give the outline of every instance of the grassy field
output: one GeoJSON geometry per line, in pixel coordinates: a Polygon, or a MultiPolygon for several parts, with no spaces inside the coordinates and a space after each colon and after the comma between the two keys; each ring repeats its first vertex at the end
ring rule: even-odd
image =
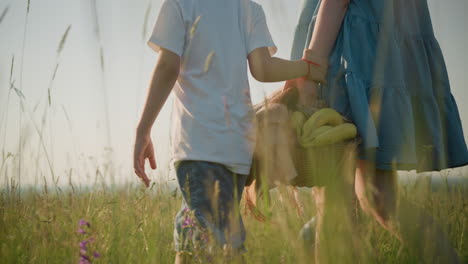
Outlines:
{"type": "MultiPolygon", "coordinates": [[[[173,219],[180,205],[181,198],[178,192],[169,191],[170,187],[163,185],[156,185],[148,191],[130,185],[113,190],[103,187],[96,187],[91,190],[79,190],[75,187],[66,190],[45,188],[41,190],[20,190],[10,185],[1,190],[0,211],[0,257],[3,263],[75,263],[79,261],[80,242],[92,238],[92,242],[88,244],[88,253],[96,251],[101,256],[95,259],[94,263],[172,263],[174,256],[172,241],[173,219]],[[87,234],[78,233],[80,218],[90,223],[90,227],[80,226],[87,234]]],[[[272,197],[271,220],[263,223],[244,213],[244,218],[248,232],[246,258],[248,263],[311,263],[310,251],[298,237],[298,233],[302,225],[315,212],[308,190],[301,190],[300,193],[305,205],[305,217],[299,217],[293,205],[285,199],[280,199],[279,192],[275,192],[272,197]]],[[[413,189],[403,188],[399,195],[413,201],[418,207],[427,209],[442,226],[449,235],[453,245],[466,263],[468,262],[468,237],[467,233],[468,215],[468,199],[465,190],[453,190],[449,193],[443,190],[433,193],[427,193],[422,197],[413,189]]],[[[420,263],[410,249],[405,248],[399,253],[400,243],[367,217],[359,213],[359,218],[363,224],[357,229],[362,239],[361,250],[367,255],[369,263],[420,263]]],[[[335,246],[337,251],[342,247],[351,247],[347,244],[339,243],[335,246]]]]}

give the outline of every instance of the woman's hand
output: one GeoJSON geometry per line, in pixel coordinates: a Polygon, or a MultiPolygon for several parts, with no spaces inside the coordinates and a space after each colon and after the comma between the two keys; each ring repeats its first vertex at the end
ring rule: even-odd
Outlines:
{"type": "Polygon", "coordinates": [[[144,134],[137,134],[134,149],[134,170],[137,175],[144,183],[146,187],[149,187],[150,180],[145,172],[145,160],[148,159],[151,167],[153,170],[157,168],[156,163],[153,144],[149,132],[144,134]]]}
{"type": "Polygon", "coordinates": [[[300,86],[298,86],[299,100],[299,105],[305,107],[310,107],[315,105],[318,99],[318,83],[308,80],[303,80],[300,86]]]}
{"type": "Polygon", "coordinates": [[[318,91],[318,83],[314,82],[315,81],[306,80],[303,78],[298,78],[300,79],[296,79],[288,80],[285,84],[283,88],[283,92],[293,88],[297,89],[299,97],[298,100],[298,105],[304,107],[311,106],[315,105],[316,102],[318,98],[317,99],[318,91]]]}
{"type": "Polygon", "coordinates": [[[302,81],[299,79],[290,79],[292,80],[287,80],[284,85],[283,90],[284,91],[286,91],[293,88],[297,88],[299,84],[298,82],[302,81]]]}

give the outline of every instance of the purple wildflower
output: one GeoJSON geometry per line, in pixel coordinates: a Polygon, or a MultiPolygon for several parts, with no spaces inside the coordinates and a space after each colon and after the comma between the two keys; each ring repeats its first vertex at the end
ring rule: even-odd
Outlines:
{"type": "Polygon", "coordinates": [[[82,219],[80,219],[79,222],[79,226],[85,226],[90,227],[90,223],[82,219]]]}
{"type": "Polygon", "coordinates": [[[186,217],[186,218],[183,223],[182,226],[183,228],[187,228],[188,227],[193,226],[193,221],[189,218],[191,217],[186,217]]]}
{"type": "Polygon", "coordinates": [[[79,243],[80,250],[81,249],[87,250],[86,249],[86,245],[87,247],[88,241],[86,240],[82,241],[79,243]]]}
{"type": "Polygon", "coordinates": [[[92,231],[93,230],[84,228],[85,225],[87,228],[91,228],[90,223],[80,218],[79,223],[79,227],[77,231],[80,234],[84,235],[83,241],[79,242],[79,264],[91,264],[93,259],[94,260],[101,257],[101,256],[97,251],[93,251],[95,247],[91,246],[95,239],[92,235],[92,231]],[[90,253],[93,252],[92,254],[90,253]]]}
{"type": "Polygon", "coordinates": [[[86,262],[84,263],[90,263],[90,260],[88,256],[84,255],[80,255],[80,264],[82,260],[83,261],[88,261],[86,262]]]}
{"type": "Polygon", "coordinates": [[[89,261],[85,259],[80,259],[79,264],[90,264],[90,261],[89,261]]]}

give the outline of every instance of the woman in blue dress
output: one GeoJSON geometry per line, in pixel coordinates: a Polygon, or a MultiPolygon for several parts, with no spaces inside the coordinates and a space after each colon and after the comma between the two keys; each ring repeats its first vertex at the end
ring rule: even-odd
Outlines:
{"type": "MultiPolygon", "coordinates": [[[[398,214],[407,204],[402,202],[397,206],[396,170],[432,171],[468,165],[468,154],[457,106],[451,91],[443,55],[434,34],[426,0],[305,0],[296,30],[291,57],[295,59],[303,58],[328,66],[327,84],[321,89],[321,93],[330,107],[335,109],[355,124],[362,140],[359,150],[359,159],[355,177],[355,191],[362,209],[370,214],[385,228],[407,243],[415,233],[409,234],[413,224],[419,224],[423,213],[410,219],[398,214]]],[[[456,253],[447,246],[448,242],[435,224],[430,224],[431,232],[415,234],[421,239],[438,239],[434,254],[445,255],[448,261],[457,261],[456,253]]],[[[316,100],[318,84],[310,82],[298,84],[301,104],[306,107],[316,100]]]]}

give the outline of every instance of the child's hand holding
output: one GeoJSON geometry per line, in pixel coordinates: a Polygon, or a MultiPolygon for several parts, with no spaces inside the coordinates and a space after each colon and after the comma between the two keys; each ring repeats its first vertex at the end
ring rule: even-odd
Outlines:
{"type": "Polygon", "coordinates": [[[314,105],[317,101],[318,91],[318,84],[320,83],[325,84],[328,67],[328,63],[326,58],[322,58],[316,55],[313,51],[309,49],[305,49],[303,54],[303,58],[302,60],[307,62],[309,67],[309,73],[305,79],[301,80],[296,80],[296,84],[298,88],[299,96],[299,105],[304,106],[310,106],[314,105]]]}
{"type": "Polygon", "coordinates": [[[309,72],[306,78],[307,79],[311,81],[313,81],[317,83],[326,83],[326,78],[328,67],[328,62],[327,58],[323,58],[314,53],[313,51],[309,49],[305,49],[303,54],[303,58],[302,60],[307,62],[309,67],[309,72]]]}

